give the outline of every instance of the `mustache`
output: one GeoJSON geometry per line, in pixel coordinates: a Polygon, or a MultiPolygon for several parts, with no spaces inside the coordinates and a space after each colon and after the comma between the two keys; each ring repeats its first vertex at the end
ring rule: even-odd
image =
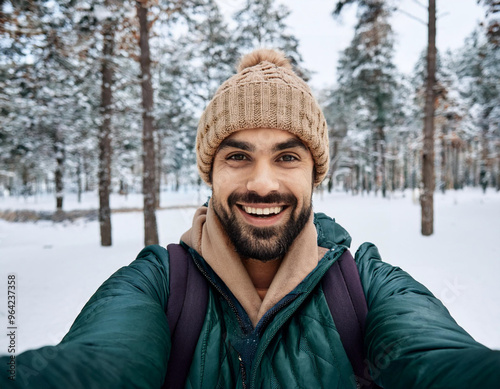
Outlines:
{"type": "Polygon", "coordinates": [[[276,203],[292,205],[293,206],[297,204],[297,198],[291,194],[283,194],[274,192],[269,194],[265,196],[261,196],[254,192],[238,193],[234,192],[229,195],[227,202],[230,207],[234,205],[238,202],[252,204],[250,203],[272,204],[276,204],[276,203]]]}

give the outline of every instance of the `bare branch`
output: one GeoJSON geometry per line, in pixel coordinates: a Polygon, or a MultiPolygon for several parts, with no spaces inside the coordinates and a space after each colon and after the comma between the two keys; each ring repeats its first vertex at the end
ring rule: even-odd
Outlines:
{"type": "Polygon", "coordinates": [[[399,9],[397,9],[397,11],[417,21],[425,26],[427,26],[427,22],[403,10],[399,9]]]}
{"type": "Polygon", "coordinates": [[[428,9],[426,5],[422,4],[419,0],[411,0],[415,3],[427,11],[427,9],[428,9]]]}

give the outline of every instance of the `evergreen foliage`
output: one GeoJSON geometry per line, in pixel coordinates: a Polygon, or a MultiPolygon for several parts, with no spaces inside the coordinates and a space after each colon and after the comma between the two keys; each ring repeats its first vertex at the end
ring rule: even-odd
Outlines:
{"type": "Polygon", "coordinates": [[[290,60],[295,71],[303,78],[307,81],[309,78],[309,72],[301,66],[303,60],[298,48],[299,43],[296,37],[289,32],[285,21],[291,11],[284,5],[277,5],[275,0],[246,0],[243,8],[235,13],[234,18],[237,25],[235,32],[235,42],[239,56],[258,48],[268,47],[275,48],[282,50],[290,60]]]}
{"type": "MultiPolygon", "coordinates": [[[[393,62],[394,48],[394,39],[392,29],[389,23],[390,9],[385,1],[377,0],[358,2],[358,22],[355,28],[355,35],[349,46],[342,53],[337,67],[338,79],[338,92],[342,94],[343,101],[350,106],[351,112],[361,112],[352,123],[352,132],[369,132],[359,140],[364,146],[364,153],[367,157],[371,154],[371,169],[365,170],[368,175],[364,181],[369,181],[365,189],[381,189],[385,197],[387,187],[386,172],[386,155],[387,129],[394,127],[399,117],[398,108],[395,99],[395,94],[398,88],[396,67],[393,62]]],[[[340,12],[344,5],[351,2],[337,2],[336,13],[340,12]]],[[[357,182],[362,178],[358,175],[357,182]]]]}
{"type": "MultiPolygon", "coordinates": [[[[102,63],[108,61],[113,71],[111,115],[111,190],[125,194],[142,190],[142,117],[138,36],[139,32],[134,1],[97,0],[27,1],[0,1],[0,194],[31,195],[41,192],[57,193],[61,207],[64,193],[96,190],[98,186],[98,140],[104,117],[101,105],[102,63]],[[111,57],[102,57],[106,34],[103,28],[110,21],[113,25],[114,52],[111,57]]],[[[155,102],[152,112],[156,129],[157,190],[199,184],[194,151],[198,117],[223,80],[234,74],[238,57],[257,47],[274,47],[284,51],[305,79],[308,73],[303,68],[298,42],[287,26],[289,11],[275,0],[245,0],[232,21],[224,19],[216,0],[151,1],[148,16],[150,23],[151,77],[155,102]]],[[[358,5],[358,21],[352,42],[340,55],[337,85],[321,92],[321,100],[329,125],[332,159],[327,185],[340,186],[355,193],[377,190],[387,194],[396,189],[418,188],[421,181],[422,130],[425,80],[425,54],[418,62],[412,75],[401,75],[393,64],[394,36],[389,22],[393,4],[380,0],[343,0],[336,3],[336,13],[351,3],[358,5]]],[[[498,43],[490,23],[498,14],[494,2],[482,1],[488,15],[484,26],[467,39],[462,49],[449,53],[439,53],[437,60],[436,143],[436,183],[440,190],[457,189],[467,185],[500,186],[500,66],[498,43]]]]}

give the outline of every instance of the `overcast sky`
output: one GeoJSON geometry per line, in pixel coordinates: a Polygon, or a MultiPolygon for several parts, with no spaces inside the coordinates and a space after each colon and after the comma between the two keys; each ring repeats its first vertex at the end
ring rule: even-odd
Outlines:
{"type": "MultiPolygon", "coordinates": [[[[304,58],[306,68],[315,72],[311,81],[312,86],[318,88],[335,83],[336,66],[339,54],[351,41],[354,33],[354,26],[356,22],[356,6],[351,6],[346,8],[340,20],[335,20],[331,15],[336,0],[278,0],[293,11],[287,21],[293,32],[300,42],[300,51],[304,58]]],[[[426,48],[427,40],[427,28],[422,22],[427,22],[426,0],[399,0],[400,8],[405,12],[397,12],[393,18],[392,25],[396,35],[396,47],[395,62],[400,71],[410,73],[420,54],[426,48]],[[421,23],[413,18],[421,19],[421,23]]],[[[478,5],[476,0],[437,0],[437,45],[439,50],[456,49],[462,45],[466,36],[470,34],[484,16],[484,8],[478,5]]],[[[243,0],[219,0],[222,10],[229,14],[238,9],[243,0]]]]}

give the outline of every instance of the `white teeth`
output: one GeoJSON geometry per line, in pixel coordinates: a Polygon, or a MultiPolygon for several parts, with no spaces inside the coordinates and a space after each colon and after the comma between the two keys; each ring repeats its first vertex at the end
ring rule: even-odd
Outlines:
{"type": "Polygon", "coordinates": [[[280,207],[260,208],[255,208],[251,207],[243,206],[243,208],[246,213],[260,215],[264,215],[277,214],[281,212],[283,208],[284,207],[280,207]]]}

